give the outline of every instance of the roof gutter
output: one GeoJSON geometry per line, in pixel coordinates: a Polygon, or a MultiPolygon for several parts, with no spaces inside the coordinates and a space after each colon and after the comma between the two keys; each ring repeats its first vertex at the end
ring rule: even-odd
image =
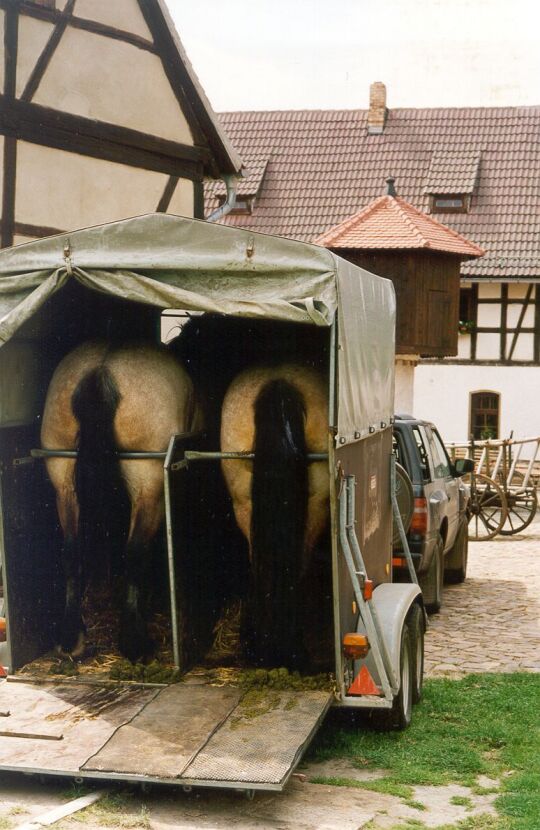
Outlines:
{"type": "Polygon", "coordinates": [[[210,214],[206,219],[207,222],[216,222],[224,216],[231,212],[235,205],[236,201],[236,195],[238,183],[240,176],[236,174],[223,174],[222,177],[226,187],[226,199],[224,203],[210,214]]]}

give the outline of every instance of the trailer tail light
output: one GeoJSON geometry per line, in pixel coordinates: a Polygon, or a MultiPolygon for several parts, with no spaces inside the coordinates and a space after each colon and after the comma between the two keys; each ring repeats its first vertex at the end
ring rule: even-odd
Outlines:
{"type": "Polygon", "coordinates": [[[366,635],[355,633],[349,633],[344,635],[343,640],[343,651],[346,658],[350,660],[354,660],[366,657],[370,647],[366,635]]]}
{"type": "Polygon", "coordinates": [[[425,534],[427,531],[427,518],[428,514],[427,499],[423,498],[415,498],[414,503],[414,509],[412,519],[410,526],[410,532],[417,534],[425,534]]]}
{"type": "Polygon", "coordinates": [[[365,579],[363,587],[363,597],[366,601],[371,599],[373,594],[373,581],[369,579],[365,579]]]}

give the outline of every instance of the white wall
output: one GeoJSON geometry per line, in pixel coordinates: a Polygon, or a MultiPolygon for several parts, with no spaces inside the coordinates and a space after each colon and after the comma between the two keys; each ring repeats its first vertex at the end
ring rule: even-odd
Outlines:
{"type": "Polygon", "coordinates": [[[404,359],[396,358],[395,369],[395,385],[394,412],[401,414],[412,414],[413,410],[414,392],[414,375],[417,358],[408,360],[404,359]]]}
{"type": "Polygon", "coordinates": [[[540,435],[540,367],[522,366],[474,366],[420,364],[416,368],[414,378],[414,416],[434,421],[446,442],[463,441],[468,438],[470,393],[477,391],[492,391],[500,394],[501,417],[500,422],[500,437],[507,437],[513,429],[515,439],[540,435]]]}

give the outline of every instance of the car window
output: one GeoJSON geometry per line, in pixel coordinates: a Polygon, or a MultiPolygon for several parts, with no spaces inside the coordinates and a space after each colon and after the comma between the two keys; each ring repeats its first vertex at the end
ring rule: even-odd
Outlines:
{"type": "Polygon", "coordinates": [[[430,475],[429,460],[426,441],[425,437],[422,433],[419,426],[413,426],[412,431],[418,450],[420,460],[420,464],[423,478],[426,482],[430,480],[430,475]]]}
{"type": "Polygon", "coordinates": [[[435,477],[440,479],[450,477],[451,473],[450,463],[443,444],[440,438],[436,432],[430,430],[428,436],[433,459],[434,471],[435,477]]]}

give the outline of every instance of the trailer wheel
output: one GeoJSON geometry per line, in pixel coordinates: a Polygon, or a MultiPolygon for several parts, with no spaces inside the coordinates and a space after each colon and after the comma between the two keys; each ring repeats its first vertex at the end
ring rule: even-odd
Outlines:
{"type": "Polygon", "coordinates": [[[425,628],[424,613],[420,605],[415,603],[411,608],[407,620],[410,634],[412,658],[412,700],[413,704],[418,703],[422,697],[424,672],[424,638],[425,628]]]}
{"type": "Polygon", "coordinates": [[[413,693],[413,657],[410,628],[406,621],[402,630],[400,648],[400,688],[394,700],[392,708],[388,710],[375,710],[373,715],[376,726],[383,731],[402,730],[409,726],[412,715],[413,693]]]}

